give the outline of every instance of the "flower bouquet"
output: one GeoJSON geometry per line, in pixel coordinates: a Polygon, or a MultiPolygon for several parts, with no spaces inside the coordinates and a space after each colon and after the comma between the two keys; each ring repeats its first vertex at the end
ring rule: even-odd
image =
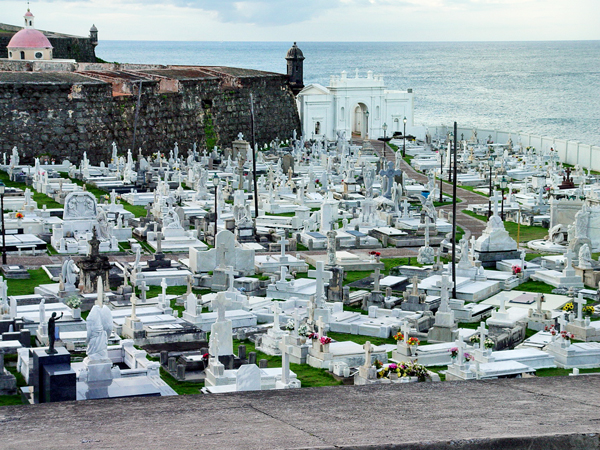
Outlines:
{"type": "Polygon", "coordinates": [[[594,306],[590,305],[585,305],[587,306],[583,306],[582,310],[582,314],[585,316],[591,316],[594,314],[595,310],[594,306]]]}
{"type": "Polygon", "coordinates": [[[480,335],[478,334],[473,334],[469,339],[470,343],[473,344],[479,344],[480,342],[480,335]]]}
{"type": "Polygon", "coordinates": [[[419,343],[419,339],[415,337],[411,337],[407,340],[407,344],[410,346],[417,346],[419,343]]]}
{"type": "Polygon", "coordinates": [[[451,358],[453,358],[453,359],[457,357],[459,353],[458,347],[453,347],[448,350],[451,354],[451,358]]]}
{"type": "Polygon", "coordinates": [[[308,338],[314,340],[318,339],[319,337],[318,333],[317,333],[311,332],[313,333],[308,334],[308,338]]]}
{"type": "Polygon", "coordinates": [[[326,345],[331,343],[332,341],[332,339],[326,336],[324,336],[320,338],[319,341],[322,345],[326,345]]]}
{"type": "Polygon", "coordinates": [[[295,325],[294,320],[290,319],[289,319],[286,324],[286,329],[289,331],[293,331],[295,329],[295,325]]]}
{"type": "Polygon", "coordinates": [[[468,353],[464,353],[464,359],[465,363],[469,363],[474,360],[474,356],[468,353]]]}
{"type": "Polygon", "coordinates": [[[393,337],[396,341],[400,341],[404,340],[404,336],[402,332],[397,332],[393,337]]]}
{"type": "Polygon", "coordinates": [[[494,342],[492,339],[486,338],[484,342],[484,348],[487,349],[492,349],[494,346],[494,342]]]}
{"type": "Polygon", "coordinates": [[[571,312],[574,310],[574,306],[573,302],[568,302],[563,306],[562,310],[566,312],[571,312]]]}

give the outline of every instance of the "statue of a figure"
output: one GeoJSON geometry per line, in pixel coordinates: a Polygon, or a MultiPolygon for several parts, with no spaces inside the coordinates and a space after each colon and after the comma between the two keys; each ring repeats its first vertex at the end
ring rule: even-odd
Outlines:
{"type": "Polygon", "coordinates": [[[590,214],[586,205],[584,204],[581,210],[575,214],[575,238],[588,238],[588,226],[589,218],[590,214]]]}
{"type": "Polygon", "coordinates": [[[65,282],[65,288],[72,287],[70,288],[75,288],[77,278],[77,274],[79,270],[72,259],[68,258],[68,259],[64,261],[61,272],[63,279],[64,284],[65,282]]]}
{"type": "Polygon", "coordinates": [[[50,354],[58,353],[55,349],[56,330],[56,326],[55,322],[61,319],[64,313],[57,317],[57,313],[54,311],[48,321],[48,333],[49,347],[46,353],[50,354]]]}
{"type": "Polygon", "coordinates": [[[100,209],[97,215],[96,219],[98,223],[98,227],[97,232],[99,239],[110,240],[111,238],[111,234],[109,229],[109,225],[108,218],[104,210],[100,209]]]}
{"type": "Polygon", "coordinates": [[[580,247],[579,251],[579,255],[578,268],[588,269],[593,268],[591,254],[589,246],[586,242],[580,247]]]}
{"type": "Polygon", "coordinates": [[[104,306],[94,305],[87,319],[87,347],[86,352],[89,360],[101,360],[108,359],[108,354],[107,350],[108,342],[108,337],[111,333],[113,328],[113,321],[111,312],[108,306],[104,306]]]}

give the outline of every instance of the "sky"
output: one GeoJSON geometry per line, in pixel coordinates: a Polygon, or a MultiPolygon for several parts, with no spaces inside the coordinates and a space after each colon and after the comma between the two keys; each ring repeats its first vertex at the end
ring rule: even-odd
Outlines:
{"type": "MultiPolygon", "coordinates": [[[[29,7],[36,17],[36,28],[86,36],[92,24],[97,25],[100,40],[228,41],[477,41],[596,40],[600,40],[600,0],[244,0],[39,0],[32,0],[29,7]]],[[[0,0],[0,22],[21,26],[28,2],[0,0]]]]}

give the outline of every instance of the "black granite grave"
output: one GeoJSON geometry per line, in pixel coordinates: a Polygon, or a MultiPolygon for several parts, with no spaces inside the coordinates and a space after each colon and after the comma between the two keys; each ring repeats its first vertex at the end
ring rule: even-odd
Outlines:
{"type": "Polygon", "coordinates": [[[56,353],[48,354],[45,348],[35,348],[31,350],[33,357],[33,377],[32,382],[34,389],[34,403],[41,403],[76,400],[76,375],[70,366],[70,353],[63,347],[57,347],[56,353]]]}

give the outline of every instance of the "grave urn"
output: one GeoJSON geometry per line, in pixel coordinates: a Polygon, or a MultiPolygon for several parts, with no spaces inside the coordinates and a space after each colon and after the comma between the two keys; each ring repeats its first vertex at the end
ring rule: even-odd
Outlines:
{"type": "Polygon", "coordinates": [[[81,319],[81,309],[79,308],[73,308],[72,311],[72,318],[76,320],[81,319]]]}

